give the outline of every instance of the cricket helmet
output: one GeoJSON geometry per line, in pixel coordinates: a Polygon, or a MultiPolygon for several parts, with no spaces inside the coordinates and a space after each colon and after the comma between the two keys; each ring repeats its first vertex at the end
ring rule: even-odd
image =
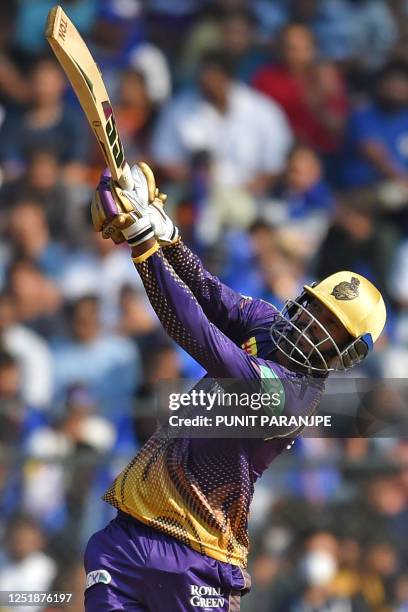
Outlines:
{"type": "Polygon", "coordinates": [[[288,300],[270,330],[275,347],[293,362],[306,368],[309,373],[318,372],[323,373],[345,370],[359,363],[365,358],[382,331],[386,320],[386,311],[384,301],[378,289],[369,281],[359,274],[346,271],[342,271],[331,275],[320,282],[305,286],[301,295],[296,300],[288,300]],[[350,339],[345,346],[338,346],[331,334],[315,315],[307,309],[313,299],[317,300],[333,313],[349,334],[350,339]],[[309,329],[316,325],[320,328],[319,341],[314,340],[309,329]]]}

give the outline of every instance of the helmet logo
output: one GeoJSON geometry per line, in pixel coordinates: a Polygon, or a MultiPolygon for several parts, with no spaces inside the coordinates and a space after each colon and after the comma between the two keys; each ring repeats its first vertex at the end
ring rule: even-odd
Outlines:
{"type": "Polygon", "coordinates": [[[344,281],[341,282],[333,288],[332,295],[338,300],[342,300],[346,301],[352,300],[358,297],[359,293],[358,289],[360,282],[356,277],[352,277],[350,282],[344,281]]]}

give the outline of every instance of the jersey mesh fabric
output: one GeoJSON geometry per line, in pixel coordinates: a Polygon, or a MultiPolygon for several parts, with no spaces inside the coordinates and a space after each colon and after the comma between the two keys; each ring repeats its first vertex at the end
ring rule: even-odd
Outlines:
{"type": "MultiPolygon", "coordinates": [[[[167,426],[163,426],[143,447],[104,495],[105,501],[145,523],[183,542],[199,552],[245,568],[248,551],[247,522],[255,481],[272,460],[288,445],[289,439],[273,439],[268,442],[258,439],[199,439],[170,437],[167,426]]],[[[196,273],[189,280],[194,291],[199,293],[200,307],[194,294],[176,272],[187,275],[187,266],[181,271],[182,262],[173,260],[175,269],[159,251],[137,266],[151,304],[167,332],[176,341],[209,371],[219,364],[221,369],[220,378],[225,377],[225,363],[230,364],[230,371],[242,371],[244,380],[255,376],[261,388],[260,371],[255,359],[225,337],[219,328],[229,309],[222,305],[222,295],[228,290],[224,287],[220,292],[221,308],[217,307],[217,300],[211,299],[212,316],[220,320],[218,327],[206,318],[201,309],[214,291],[218,292],[218,281],[207,272],[200,272],[201,262],[189,261],[196,273]],[[198,275],[202,280],[193,286],[198,275]],[[192,335],[195,330],[200,342],[192,335]]],[[[251,303],[244,300],[242,304],[251,311],[262,311],[263,323],[258,335],[251,329],[246,339],[256,335],[259,347],[268,346],[268,320],[276,312],[271,305],[251,303]]],[[[320,398],[321,390],[311,391],[309,387],[299,406],[300,411],[314,411],[320,398]]],[[[178,252],[182,258],[183,246],[177,246],[165,251],[178,252]]],[[[298,377],[292,373],[286,373],[297,383],[289,388],[299,388],[298,377]]],[[[229,312],[241,313],[241,302],[238,298],[239,307],[229,312]]],[[[258,360],[266,365],[276,366],[271,362],[258,360]]],[[[183,254],[190,258],[189,249],[183,254]]]]}

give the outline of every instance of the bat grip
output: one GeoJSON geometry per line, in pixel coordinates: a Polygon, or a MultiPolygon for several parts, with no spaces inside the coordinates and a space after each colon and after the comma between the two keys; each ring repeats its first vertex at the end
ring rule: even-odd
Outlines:
{"type": "Polygon", "coordinates": [[[118,182],[121,188],[125,190],[132,190],[134,186],[134,182],[129,164],[126,161],[123,167],[123,172],[118,182]]]}

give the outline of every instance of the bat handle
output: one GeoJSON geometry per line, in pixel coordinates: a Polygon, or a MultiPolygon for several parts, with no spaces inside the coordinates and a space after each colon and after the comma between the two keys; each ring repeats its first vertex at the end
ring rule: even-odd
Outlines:
{"type": "Polygon", "coordinates": [[[134,186],[134,182],[129,164],[126,161],[123,167],[123,172],[118,182],[119,182],[120,187],[125,190],[132,190],[134,186]]]}

